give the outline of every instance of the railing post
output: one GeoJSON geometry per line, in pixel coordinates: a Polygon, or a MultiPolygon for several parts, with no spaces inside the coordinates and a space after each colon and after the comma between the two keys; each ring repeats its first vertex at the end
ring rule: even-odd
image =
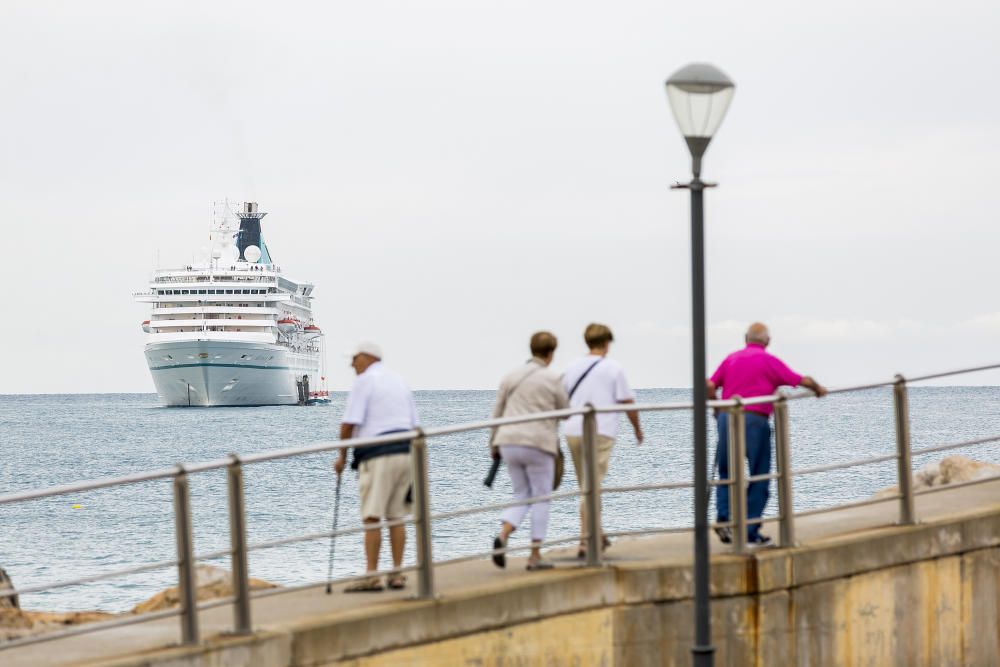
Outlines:
{"type": "Polygon", "coordinates": [[[227,468],[227,477],[229,509],[229,526],[231,542],[232,582],[234,597],[234,633],[239,634],[250,634],[252,630],[247,545],[246,518],[243,477],[240,458],[234,453],[231,457],[232,461],[227,468]]]}
{"type": "Polygon", "coordinates": [[[588,411],[583,416],[583,426],[581,448],[584,472],[584,499],[586,511],[586,529],[587,533],[586,542],[586,565],[593,567],[600,566],[602,558],[601,507],[600,481],[598,477],[596,414],[592,405],[587,404],[588,411]]]}
{"type": "Polygon", "coordinates": [[[732,524],[732,537],[735,553],[740,554],[745,553],[747,538],[747,525],[745,467],[745,417],[743,405],[739,397],[734,397],[738,405],[730,411],[728,419],[729,435],[727,440],[729,457],[730,501],[730,520],[732,524]]]}
{"type": "Polygon", "coordinates": [[[897,452],[898,483],[900,494],[900,510],[899,523],[903,525],[910,525],[916,523],[912,482],[912,469],[909,414],[906,380],[902,375],[897,375],[893,389],[897,452]]]}
{"type": "Polygon", "coordinates": [[[778,501],[780,520],[779,526],[780,534],[780,543],[782,547],[790,547],[795,545],[795,521],[793,503],[793,491],[789,422],[787,400],[782,396],[774,405],[776,453],[778,472],[778,501]]]}
{"type": "Polygon", "coordinates": [[[197,599],[197,583],[195,569],[189,487],[187,472],[182,465],[178,465],[178,471],[174,478],[173,487],[175,526],[178,568],[178,590],[181,609],[181,631],[183,644],[198,644],[199,638],[197,599]]]}
{"type": "Polygon", "coordinates": [[[419,435],[411,441],[411,455],[416,547],[418,566],[418,590],[417,597],[421,599],[429,599],[434,597],[434,577],[431,532],[427,446],[422,430],[418,429],[419,435]]]}

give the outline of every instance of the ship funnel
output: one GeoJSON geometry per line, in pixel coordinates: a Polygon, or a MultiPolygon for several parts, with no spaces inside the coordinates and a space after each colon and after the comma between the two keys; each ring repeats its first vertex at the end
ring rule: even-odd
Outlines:
{"type": "Polygon", "coordinates": [[[259,260],[265,264],[270,264],[271,260],[262,239],[260,221],[267,213],[260,212],[256,202],[245,202],[239,214],[240,222],[240,227],[237,237],[237,246],[239,250],[239,259],[251,261],[244,252],[251,246],[257,246],[262,252],[259,260]]]}

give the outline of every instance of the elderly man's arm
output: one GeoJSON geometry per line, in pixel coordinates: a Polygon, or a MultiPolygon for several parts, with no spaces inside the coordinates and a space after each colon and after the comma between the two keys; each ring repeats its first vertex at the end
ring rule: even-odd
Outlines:
{"type": "MultiPolygon", "coordinates": [[[[347,455],[347,448],[339,450],[339,455],[334,464],[334,469],[337,475],[341,475],[346,465],[347,455]]],[[[340,427],[340,440],[347,440],[353,437],[355,425],[346,423],[342,423],[340,427]]]]}
{"type": "Polygon", "coordinates": [[[813,391],[817,397],[823,397],[828,393],[827,389],[809,376],[802,376],[799,384],[813,391]]]}

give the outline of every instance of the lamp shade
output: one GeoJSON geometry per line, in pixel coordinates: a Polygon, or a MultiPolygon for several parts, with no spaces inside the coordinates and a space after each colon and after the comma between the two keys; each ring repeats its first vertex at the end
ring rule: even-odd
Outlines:
{"type": "Polygon", "coordinates": [[[676,72],[665,82],[670,105],[681,132],[687,138],[711,139],[723,120],[732,99],[735,88],[734,83],[719,69],[709,64],[701,63],[691,63],[676,72]]]}

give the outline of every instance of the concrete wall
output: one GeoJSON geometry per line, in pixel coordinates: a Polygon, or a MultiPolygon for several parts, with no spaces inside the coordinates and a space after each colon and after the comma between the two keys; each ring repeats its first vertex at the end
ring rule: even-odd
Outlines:
{"type": "MultiPolygon", "coordinates": [[[[899,666],[1000,665],[998,620],[1000,549],[992,548],[781,590],[716,599],[713,610],[717,665],[756,667],[775,665],[899,666]]],[[[527,666],[586,665],[643,667],[690,664],[692,604],[689,599],[622,605],[561,616],[351,660],[320,663],[356,667],[387,667],[452,665],[527,666]]]]}
{"type": "MultiPolygon", "coordinates": [[[[765,551],[745,558],[720,557],[713,572],[713,625],[718,664],[743,667],[771,665],[875,665],[1000,665],[1000,517],[988,515],[962,521],[905,528],[888,528],[798,549],[765,551]]],[[[398,665],[686,665],[690,664],[691,625],[690,570],[679,566],[654,567],[639,564],[616,567],[612,581],[594,579],[592,574],[563,581],[562,592],[549,591],[549,606],[559,606],[558,598],[568,596],[585,605],[593,593],[608,601],[602,609],[562,614],[491,630],[349,660],[323,663],[370,667],[398,665]]],[[[495,623],[469,609],[463,616],[489,626],[495,623]]],[[[517,602],[494,597],[493,602],[501,608],[517,602]]],[[[521,597],[522,605],[545,607],[537,601],[521,597]]]]}
{"type": "MultiPolygon", "coordinates": [[[[797,548],[765,550],[746,557],[725,555],[712,559],[713,629],[718,665],[749,667],[780,665],[895,666],[1000,665],[1000,514],[997,510],[911,527],[870,530],[797,548]]],[[[599,570],[563,570],[516,585],[476,588],[432,602],[407,602],[314,620],[282,632],[174,651],[114,662],[118,665],[301,667],[358,667],[466,665],[513,667],[690,665],[692,612],[690,568],[682,563],[633,562],[599,570]]]]}

